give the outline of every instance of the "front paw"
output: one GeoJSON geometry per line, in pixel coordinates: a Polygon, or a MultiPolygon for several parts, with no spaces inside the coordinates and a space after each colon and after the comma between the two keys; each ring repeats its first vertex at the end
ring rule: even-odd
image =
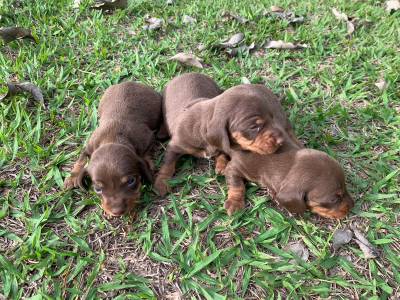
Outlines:
{"type": "Polygon", "coordinates": [[[168,184],[167,183],[168,178],[158,176],[155,181],[154,186],[155,191],[162,197],[164,196],[171,191],[171,190],[168,184]]]}
{"type": "Polygon", "coordinates": [[[64,189],[68,189],[66,190],[72,189],[78,187],[78,180],[77,176],[75,176],[71,175],[71,176],[65,179],[64,184],[64,189]]]}
{"type": "Polygon", "coordinates": [[[243,200],[233,199],[228,199],[225,201],[224,208],[226,209],[228,216],[231,216],[236,212],[243,209],[245,205],[243,200]]]}

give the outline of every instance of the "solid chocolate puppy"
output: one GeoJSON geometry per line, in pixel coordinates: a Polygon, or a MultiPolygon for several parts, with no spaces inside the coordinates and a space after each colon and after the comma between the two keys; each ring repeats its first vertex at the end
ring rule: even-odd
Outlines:
{"type": "Polygon", "coordinates": [[[101,195],[103,208],[106,213],[113,216],[119,216],[130,212],[138,202],[140,195],[141,180],[153,181],[151,172],[152,164],[149,153],[154,142],[154,131],[158,130],[162,121],[162,97],[151,88],[139,83],[131,82],[126,82],[109,87],[101,98],[99,108],[99,127],[94,131],[71,172],[71,176],[64,181],[65,188],[81,187],[86,188],[88,183],[85,179],[89,177],[94,187],[95,192],[101,195]],[[91,159],[85,168],[87,158],[91,159]]]}
{"type": "Polygon", "coordinates": [[[355,204],[346,189],[344,172],[337,161],[320,151],[302,148],[295,142],[285,144],[276,153],[269,155],[262,155],[248,151],[231,151],[231,160],[226,167],[225,174],[228,187],[228,197],[224,205],[229,216],[244,207],[245,193],[244,179],[254,182],[271,190],[278,203],[293,213],[303,213],[308,209],[324,217],[340,219],[344,217],[355,204]]]}
{"type": "Polygon", "coordinates": [[[164,93],[164,114],[166,125],[171,136],[171,140],[167,148],[163,164],[156,179],[155,187],[161,196],[168,192],[167,180],[171,178],[175,170],[176,162],[182,154],[189,154],[199,157],[216,157],[216,171],[221,174],[228,160],[228,156],[232,145],[238,145],[243,149],[262,154],[269,154],[275,152],[283,143],[286,135],[292,135],[292,130],[285,118],[281,118],[281,107],[274,104],[280,102],[265,86],[259,85],[246,84],[233,87],[222,93],[214,81],[207,76],[195,73],[188,73],[174,78],[166,87],[164,93]]]}

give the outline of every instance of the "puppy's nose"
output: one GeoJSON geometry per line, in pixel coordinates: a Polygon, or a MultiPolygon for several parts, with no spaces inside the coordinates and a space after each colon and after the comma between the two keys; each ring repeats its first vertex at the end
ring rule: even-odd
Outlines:
{"type": "Polygon", "coordinates": [[[125,207],[116,207],[111,209],[111,213],[115,216],[120,216],[124,214],[125,212],[125,207]]]}

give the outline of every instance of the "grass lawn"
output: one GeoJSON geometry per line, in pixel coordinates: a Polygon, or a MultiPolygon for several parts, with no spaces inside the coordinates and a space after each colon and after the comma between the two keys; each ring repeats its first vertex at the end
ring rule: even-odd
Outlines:
{"type": "MultiPolygon", "coordinates": [[[[391,14],[385,11],[385,1],[307,0],[258,1],[212,0],[198,1],[178,0],[169,5],[164,1],[129,1],[129,7],[109,14],[90,9],[89,1],[83,1],[78,9],[73,8],[73,0],[32,1],[2,0],[0,4],[0,27],[19,26],[30,28],[38,40],[37,44],[28,40],[0,43],[0,66],[1,94],[7,93],[6,81],[30,81],[40,87],[44,96],[44,105],[25,94],[5,98],[0,104],[0,299],[100,299],[321,299],[400,299],[400,219],[399,178],[400,156],[400,10],[391,14]],[[341,221],[328,220],[308,213],[301,217],[293,217],[274,203],[265,191],[252,184],[248,185],[246,210],[230,219],[222,209],[226,191],[225,178],[215,175],[212,162],[188,157],[180,161],[178,174],[171,180],[175,192],[164,198],[157,197],[148,186],[144,188],[142,209],[134,223],[126,217],[109,219],[104,216],[94,192],[63,191],[62,185],[83,145],[97,125],[97,107],[100,96],[108,86],[126,80],[137,80],[160,90],[173,76],[190,71],[199,71],[211,75],[224,89],[245,82],[264,83],[280,96],[299,137],[308,147],[325,151],[337,159],[345,169],[349,190],[357,202],[349,217],[341,221]],[[378,257],[367,259],[354,240],[333,251],[332,242],[334,230],[357,227],[376,248],[378,257]],[[257,47],[252,53],[241,52],[232,58],[216,45],[239,31],[244,33],[246,46],[254,42],[257,47]],[[292,26],[285,20],[262,15],[272,5],[278,5],[306,18],[303,23],[292,26]],[[179,52],[193,53],[203,60],[204,69],[195,69],[168,59],[179,52]],[[260,46],[271,39],[306,44],[308,48],[297,50],[266,49],[260,46]],[[348,37],[345,21],[335,19],[332,8],[347,14],[356,27],[354,33],[348,37]],[[143,29],[149,16],[164,19],[162,28],[152,31],[143,29]],[[197,19],[195,24],[183,24],[184,14],[197,19]],[[244,17],[249,21],[243,24],[225,12],[244,17]],[[294,246],[303,250],[303,259],[291,251],[294,246]],[[384,79],[388,86],[381,90],[374,83],[384,79]]],[[[159,167],[165,145],[159,145],[155,160],[159,167]]]]}

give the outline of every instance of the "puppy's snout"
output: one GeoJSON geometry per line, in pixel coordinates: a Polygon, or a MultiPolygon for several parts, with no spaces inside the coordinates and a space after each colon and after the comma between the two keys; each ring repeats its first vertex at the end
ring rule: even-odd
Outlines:
{"type": "Polygon", "coordinates": [[[111,211],[112,215],[116,216],[120,216],[124,214],[126,210],[126,205],[122,205],[124,206],[116,207],[112,207],[110,211],[111,211]]]}

